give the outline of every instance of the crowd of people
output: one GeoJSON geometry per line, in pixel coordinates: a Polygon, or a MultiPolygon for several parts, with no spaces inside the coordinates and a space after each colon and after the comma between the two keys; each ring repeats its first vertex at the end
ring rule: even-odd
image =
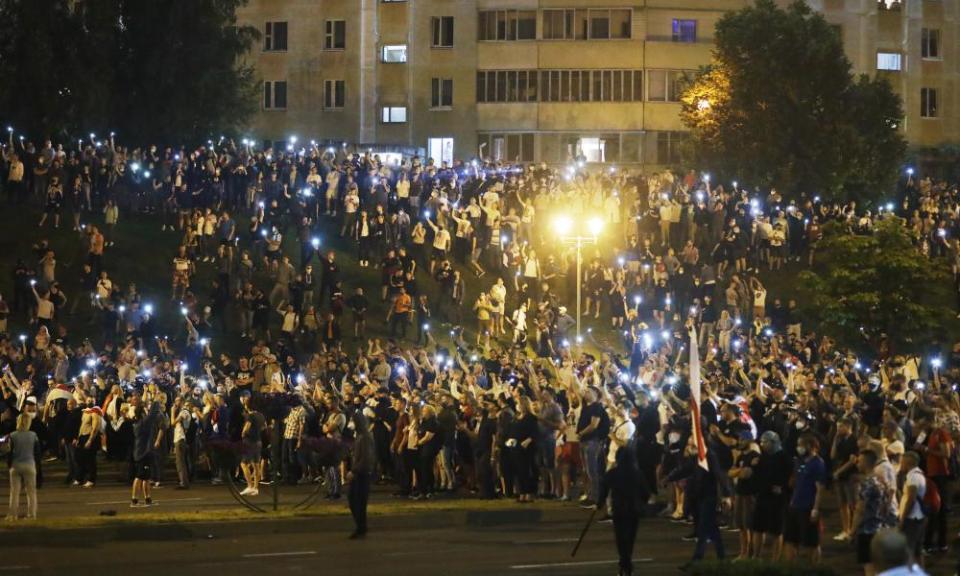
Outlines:
{"type": "Polygon", "coordinates": [[[712,182],[708,174],[592,169],[575,157],[568,166],[516,165],[482,159],[446,164],[414,157],[387,164],[371,152],[296,143],[266,150],[224,139],[196,148],[128,148],[92,137],[73,146],[26,142],[11,133],[0,164],[5,202],[39,211],[37,243],[12,266],[12,298],[0,298],[1,434],[8,434],[12,486],[9,518],[17,518],[21,483],[27,488],[27,516],[35,518],[43,455],[66,462],[68,484],[94,490],[102,460],[121,462],[132,487],[131,506],[149,506],[171,458],[180,490],[198,481],[243,483],[243,495],[254,499],[264,482],[323,483],[329,499],[339,499],[347,483],[359,537],[366,533],[365,504],[372,482],[390,483],[397,497],[427,499],[454,494],[579,502],[607,510],[621,535],[621,573],[629,574],[636,517],[658,501],[672,521],[689,523],[697,561],[710,541],[725,558],[721,528],[739,531],[739,558],[819,558],[825,491],[835,494],[842,526],[834,540],[849,541],[870,575],[870,538],[887,527],[901,530],[917,558],[946,551],[960,428],[960,344],[941,356],[844,349],[805,323],[795,300],[768,293],[762,279],[814,264],[825,224],[835,221],[852,233],[869,234],[880,219],[901,218],[912,233],[919,257],[952,262],[956,282],[960,228],[957,187],[910,174],[891,200],[867,208],[806,194],[787,201],[778,192],[712,182]],[[169,286],[146,285],[111,257],[126,218],[180,239],[171,253],[150,255],[169,271],[169,286]],[[576,247],[560,242],[553,223],[563,216],[601,221],[604,240],[584,249],[579,277],[576,247]],[[46,228],[70,227],[84,257],[64,275],[46,228]],[[160,308],[177,316],[175,333],[163,335],[160,308]],[[342,271],[354,262],[380,277],[342,271]],[[577,309],[589,327],[578,333],[577,309]]]}

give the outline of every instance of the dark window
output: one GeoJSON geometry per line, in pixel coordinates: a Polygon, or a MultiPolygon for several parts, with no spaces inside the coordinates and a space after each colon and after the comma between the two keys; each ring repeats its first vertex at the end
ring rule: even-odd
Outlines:
{"type": "Polygon", "coordinates": [[[284,81],[267,81],[263,83],[264,95],[263,105],[264,109],[285,109],[287,106],[287,83],[284,81]]]}
{"type": "Polygon", "coordinates": [[[933,59],[937,59],[941,58],[940,47],[940,29],[934,29],[922,28],[921,40],[922,44],[921,49],[921,54],[922,58],[933,59]]]}
{"type": "Polygon", "coordinates": [[[453,79],[432,78],[431,105],[432,108],[452,107],[452,103],[453,79]]]}
{"type": "Polygon", "coordinates": [[[324,85],[324,109],[339,109],[344,107],[345,99],[345,80],[325,80],[324,85]]]}
{"type": "Polygon", "coordinates": [[[287,51],[288,26],[287,22],[266,22],[264,37],[264,51],[287,51]]]}
{"type": "Polygon", "coordinates": [[[345,38],[346,22],[343,20],[327,20],[325,23],[325,33],[324,48],[328,50],[340,50],[345,49],[345,38]]]}
{"type": "Polygon", "coordinates": [[[937,89],[933,88],[921,88],[921,117],[926,118],[934,118],[938,117],[938,98],[937,89]]]}
{"type": "Polygon", "coordinates": [[[445,16],[441,17],[432,17],[432,47],[444,47],[448,48],[453,46],[454,38],[454,18],[451,16],[445,16]]]}

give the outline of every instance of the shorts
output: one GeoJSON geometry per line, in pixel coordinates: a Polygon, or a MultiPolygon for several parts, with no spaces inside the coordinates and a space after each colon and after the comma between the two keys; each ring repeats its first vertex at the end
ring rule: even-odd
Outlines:
{"type": "Polygon", "coordinates": [[[820,542],[820,524],[819,520],[814,520],[810,518],[810,510],[804,510],[788,508],[786,515],[786,519],[783,536],[784,542],[795,545],[808,548],[815,548],[819,546],[820,542]]]}
{"type": "Polygon", "coordinates": [[[190,288],[190,276],[188,272],[175,272],[173,276],[173,287],[183,286],[185,288],[190,288]]]}
{"type": "Polygon", "coordinates": [[[446,259],[446,251],[441,249],[433,248],[431,251],[431,260],[441,261],[446,259]]]}
{"type": "Polygon", "coordinates": [[[245,441],[242,445],[241,454],[241,462],[250,464],[259,463],[262,457],[262,442],[246,443],[245,441]]]}
{"type": "Polygon", "coordinates": [[[851,505],[856,503],[857,499],[857,483],[850,479],[838,480],[835,484],[834,484],[840,504],[845,505],[851,505]]]}
{"type": "Polygon", "coordinates": [[[734,501],[734,527],[741,530],[753,530],[756,504],[755,496],[751,495],[736,495],[734,501]]]}
{"type": "Polygon", "coordinates": [[[755,502],[752,526],[754,532],[774,535],[778,536],[783,532],[784,524],[784,509],[779,499],[757,497],[755,502]]]}
{"type": "Polygon", "coordinates": [[[856,555],[858,564],[867,564],[871,562],[871,545],[874,534],[858,534],[856,538],[856,555]]]}
{"type": "Polygon", "coordinates": [[[578,470],[582,465],[582,461],[580,447],[580,443],[575,441],[568,441],[562,445],[560,452],[559,461],[560,463],[568,465],[573,468],[578,470]]]}
{"type": "Polygon", "coordinates": [[[134,460],[134,465],[133,474],[135,479],[147,481],[151,480],[152,474],[152,457],[149,455],[140,460],[134,460]]]}

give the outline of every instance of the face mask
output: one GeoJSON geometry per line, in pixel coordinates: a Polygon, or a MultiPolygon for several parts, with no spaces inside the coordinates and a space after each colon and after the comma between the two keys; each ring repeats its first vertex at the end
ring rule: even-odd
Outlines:
{"type": "Polygon", "coordinates": [[[802,456],[806,455],[808,449],[804,446],[797,446],[796,450],[798,455],[802,456]]]}
{"type": "Polygon", "coordinates": [[[352,421],[350,421],[347,426],[348,429],[351,430],[355,430],[355,423],[352,421]]]}
{"type": "Polygon", "coordinates": [[[802,421],[797,421],[795,424],[796,429],[799,430],[803,430],[806,426],[806,424],[802,421]]]}
{"type": "Polygon", "coordinates": [[[678,433],[669,433],[668,438],[670,443],[675,443],[679,441],[681,437],[682,436],[678,433]]]}

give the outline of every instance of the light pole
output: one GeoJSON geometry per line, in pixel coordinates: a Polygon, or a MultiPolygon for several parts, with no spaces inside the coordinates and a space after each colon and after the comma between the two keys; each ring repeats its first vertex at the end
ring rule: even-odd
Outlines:
{"type": "Polygon", "coordinates": [[[558,215],[553,222],[555,232],[563,243],[576,245],[576,343],[581,343],[581,298],[582,270],[582,249],[584,245],[596,244],[604,225],[603,220],[597,217],[592,217],[586,220],[586,228],[590,235],[584,235],[579,231],[574,231],[573,221],[568,215],[558,215]]]}

